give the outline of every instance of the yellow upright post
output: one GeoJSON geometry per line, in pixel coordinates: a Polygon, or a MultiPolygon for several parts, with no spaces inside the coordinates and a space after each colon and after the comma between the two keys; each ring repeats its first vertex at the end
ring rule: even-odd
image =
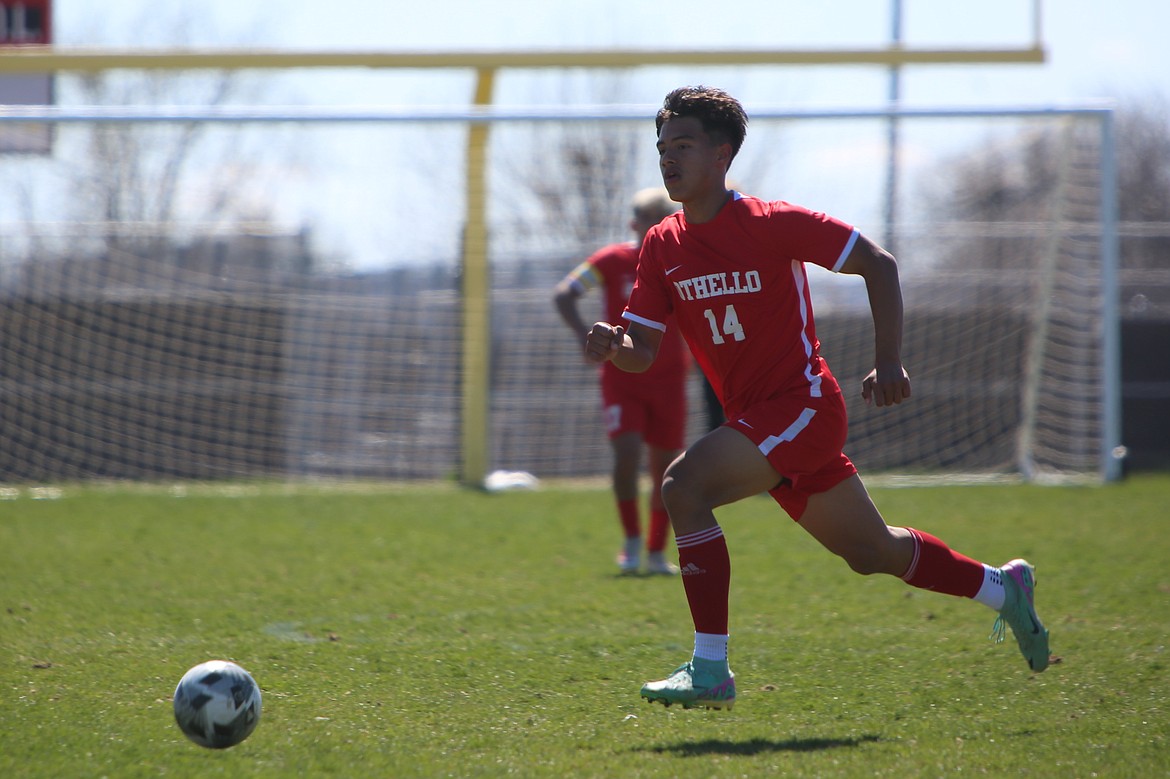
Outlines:
{"type": "MultiPolygon", "coordinates": [[[[491,314],[490,300],[491,288],[488,255],[486,169],[489,127],[487,122],[472,122],[468,135],[466,205],[462,265],[462,294],[461,469],[460,480],[466,486],[482,486],[487,471],[489,438],[490,385],[489,381],[491,314]]],[[[495,68],[479,67],[474,104],[481,106],[491,105],[495,68]]]]}

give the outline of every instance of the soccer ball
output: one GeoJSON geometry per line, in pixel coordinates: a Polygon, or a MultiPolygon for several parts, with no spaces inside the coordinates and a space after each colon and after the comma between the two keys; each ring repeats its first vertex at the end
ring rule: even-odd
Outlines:
{"type": "Polygon", "coordinates": [[[231,662],[215,660],[202,663],[188,670],[179,682],[174,695],[173,703],[175,719],[179,727],[188,738],[203,747],[218,749],[231,747],[245,740],[255,728],[261,715],[261,693],[253,678],[245,669],[231,662]]]}

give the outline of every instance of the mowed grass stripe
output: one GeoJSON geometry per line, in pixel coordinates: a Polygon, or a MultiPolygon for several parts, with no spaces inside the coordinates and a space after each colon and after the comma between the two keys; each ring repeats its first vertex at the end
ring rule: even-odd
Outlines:
{"type": "Polygon", "coordinates": [[[873,490],[889,521],[928,529],[969,555],[997,563],[1025,555],[1038,567],[1038,607],[1051,628],[1056,665],[1032,676],[1011,641],[997,647],[985,640],[995,615],[977,604],[910,589],[890,577],[858,577],[816,545],[765,497],[720,510],[733,558],[732,662],[741,688],[733,713],[667,710],[640,702],[637,688],[688,658],[692,634],[679,581],[614,575],[618,527],[605,489],[562,489],[492,495],[440,487],[396,491],[238,492],[227,496],[69,487],[58,500],[6,499],[0,509],[0,776],[680,776],[684,775],[907,776],[1028,771],[1039,776],[1166,776],[1170,688],[1166,651],[1170,622],[1169,477],[1144,477],[1105,487],[971,486],[873,490]],[[225,753],[191,745],[172,723],[169,696],[186,668],[213,657],[235,660],[253,673],[265,694],[264,719],[249,741],[225,753]]]}

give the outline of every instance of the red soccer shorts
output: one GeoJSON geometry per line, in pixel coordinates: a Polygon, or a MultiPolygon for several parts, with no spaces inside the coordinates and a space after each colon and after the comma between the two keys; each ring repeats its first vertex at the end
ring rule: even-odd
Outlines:
{"type": "Polygon", "coordinates": [[[847,435],[847,416],[843,398],[838,391],[821,398],[790,396],[769,400],[755,405],[725,424],[747,436],[760,450],[783,479],[782,483],[768,492],[793,519],[799,521],[806,507],[809,496],[829,490],[858,471],[842,451],[847,435]]]}
{"type": "Polygon", "coordinates": [[[610,440],[628,432],[638,432],[649,446],[669,450],[681,450],[685,444],[687,415],[686,386],[685,380],[671,381],[639,381],[636,374],[620,382],[601,381],[604,426],[610,440]]]}

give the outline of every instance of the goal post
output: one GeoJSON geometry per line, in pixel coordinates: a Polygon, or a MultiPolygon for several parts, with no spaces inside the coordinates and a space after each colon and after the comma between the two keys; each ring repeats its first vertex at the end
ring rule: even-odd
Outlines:
{"type": "MultiPolygon", "coordinates": [[[[211,69],[225,71],[302,68],[367,68],[388,69],[421,68],[429,70],[472,69],[476,75],[475,107],[491,105],[494,80],[499,69],[628,68],[671,65],[746,66],[750,65],[851,66],[884,66],[894,71],[906,65],[1042,63],[1047,57],[1041,42],[1040,0],[1032,0],[1031,44],[998,48],[937,48],[906,46],[898,39],[883,47],[843,49],[688,50],[470,51],[463,52],[305,51],[241,49],[155,50],[119,50],[25,46],[0,54],[0,79],[10,74],[73,72],[90,73],[114,70],[155,71],[191,71],[211,69]]],[[[486,280],[488,272],[485,194],[487,123],[473,123],[469,131],[466,180],[467,218],[463,228],[463,391],[461,408],[462,454],[460,477],[465,483],[482,484],[486,475],[488,448],[487,396],[470,395],[470,389],[482,384],[491,366],[484,342],[489,314],[486,280]]],[[[34,127],[25,121],[23,130],[34,127]]]]}
{"type": "MultiPolygon", "coordinates": [[[[407,162],[381,159],[356,133],[377,130],[380,144],[399,146],[399,133],[422,133],[438,158],[456,159],[458,172],[433,170],[410,201],[389,201],[387,211],[423,208],[384,228],[401,255],[362,273],[306,257],[322,250],[298,227],[199,222],[179,211],[171,222],[36,219],[0,224],[0,326],[5,336],[0,371],[0,480],[227,478],[435,479],[507,468],[550,478],[598,477],[609,470],[595,381],[550,304],[553,284],[573,265],[602,243],[624,239],[625,203],[590,233],[568,235],[565,218],[527,192],[522,164],[534,148],[555,149],[569,130],[598,133],[602,143],[645,147],[647,157],[633,160],[623,188],[631,193],[654,179],[651,106],[490,107],[490,83],[480,106],[467,110],[244,107],[198,108],[3,108],[0,121],[56,123],[63,144],[55,160],[4,160],[13,181],[35,180],[47,167],[90,169],[81,135],[109,125],[142,133],[142,148],[163,148],[171,133],[194,124],[233,147],[246,135],[266,149],[312,146],[342,134],[375,165],[407,162]]],[[[1100,107],[881,109],[794,111],[752,106],[752,145],[770,154],[799,143],[802,154],[778,177],[763,154],[746,150],[734,173],[746,191],[823,208],[877,235],[882,187],[833,155],[863,147],[895,116],[923,164],[905,174],[912,179],[986,141],[1051,131],[1060,144],[1060,185],[1045,191],[1043,207],[1018,220],[985,222],[902,208],[918,216],[898,226],[907,306],[906,358],[916,386],[911,405],[878,415],[859,406],[848,387],[867,370],[873,335],[862,293],[852,281],[812,272],[818,329],[826,356],[850,396],[850,455],[870,474],[1104,480],[1119,477],[1116,199],[1111,110],[1100,107]],[[833,203],[838,192],[862,189],[868,180],[872,193],[861,201],[833,203]]],[[[320,206],[352,182],[330,172],[296,194],[320,206]]],[[[697,378],[691,382],[690,438],[704,431],[697,378]]],[[[183,203],[206,197],[207,178],[195,176],[183,203]]],[[[583,185],[587,170],[565,177],[565,190],[583,185]]],[[[291,188],[277,165],[271,186],[291,188]]]]}
{"type": "MultiPolygon", "coordinates": [[[[485,175],[487,168],[489,123],[478,122],[468,128],[466,201],[467,205],[462,252],[463,349],[462,436],[460,479],[465,483],[483,484],[488,472],[489,425],[491,308],[488,224],[488,208],[485,175]]],[[[477,74],[474,104],[478,109],[493,103],[494,70],[482,68],[477,74]]]]}

